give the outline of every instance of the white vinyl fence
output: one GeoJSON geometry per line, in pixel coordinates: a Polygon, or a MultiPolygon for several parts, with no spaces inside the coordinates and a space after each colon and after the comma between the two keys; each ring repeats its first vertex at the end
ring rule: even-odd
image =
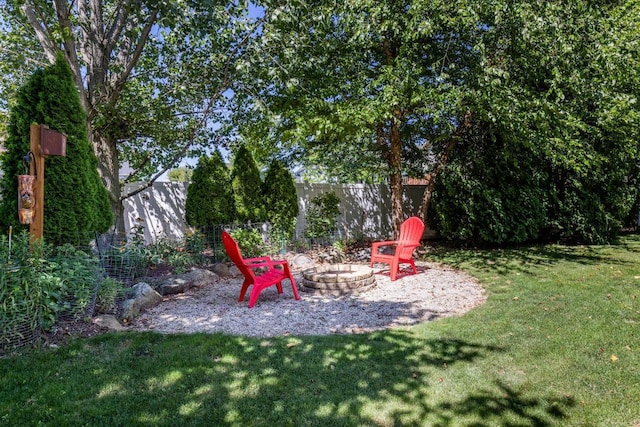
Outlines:
{"type": "MultiPolygon", "coordinates": [[[[319,184],[295,183],[299,207],[299,214],[296,228],[295,237],[302,237],[306,224],[305,218],[312,198],[323,193],[334,192],[341,201],[339,206],[340,214],[337,221],[339,236],[345,238],[385,239],[392,237],[392,228],[390,212],[390,193],[387,185],[348,184],[319,184]]],[[[187,183],[157,182],[150,187],[124,201],[125,217],[125,229],[129,234],[135,226],[142,226],[146,242],[151,243],[163,238],[174,240],[182,239],[189,229],[184,219],[187,183]]],[[[404,201],[405,217],[417,214],[425,187],[421,185],[404,186],[404,201]]],[[[130,184],[125,187],[125,192],[135,188],[137,184],[130,184]]]]}

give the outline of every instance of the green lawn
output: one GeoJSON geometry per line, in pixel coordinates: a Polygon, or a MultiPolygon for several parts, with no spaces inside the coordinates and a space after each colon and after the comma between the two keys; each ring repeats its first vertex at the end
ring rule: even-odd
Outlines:
{"type": "Polygon", "coordinates": [[[441,252],[429,256],[469,272],[480,280],[488,294],[488,302],[463,316],[424,324],[409,330],[395,330],[360,335],[255,339],[218,335],[165,336],[154,334],[111,334],[77,342],[56,350],[36,351],[0,360],[0,425],[16,426],[39,425],[106,425],[139,426],[236,425],[294,426],[389,425],[452,426],[635,426],[640,424],[640,235],[625,236],[619,245],[590,247],[544,246],[510,250],[441,252]]]}

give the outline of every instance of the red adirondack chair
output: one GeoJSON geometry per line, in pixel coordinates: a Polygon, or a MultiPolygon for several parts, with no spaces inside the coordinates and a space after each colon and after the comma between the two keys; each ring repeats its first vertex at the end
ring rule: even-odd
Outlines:
{"type": "Polygon", "coordinates": [[[222,231],[222,237],[223,243],[226,251],[231,260],[244,275],[244,282],[242,286],[240,296],[238,301],[242,302],[250,285],[253,285],[250,295],[249,302],[249,309],[254,306],[261,292],[266,288],[275,285],[279,294],[283,294],[282,284],[282,280],[289,279],[296,300],[300,299],[293,276],[286,260],[273,260],[269,257],[243,258],[242,257],[238,244],[228,232],[222,231]],[[262,274],[256,275],[252,269],[266,266],[268,270],[262,274]],[[276,268],[279,264],[282,268],[276,268]]]}
{"type": "Polygon", "coordinates": [[[425,227],[423,222],[417,217],[410,217],[401,224],[400,233],[398,239],[393,241],[388,241],[374,242],[372,246],[371,261],[370,265],[372,268],[375,262],[389,264],[391,281],[395,281],[400,268],[400,264],[410,264],[414,273],[418,273],[413,258],[413,253],[420,243],[425,227]],[[395,246],[395,254],[386,254],[380,253],[380,247],[385,246],[395,246]]]}

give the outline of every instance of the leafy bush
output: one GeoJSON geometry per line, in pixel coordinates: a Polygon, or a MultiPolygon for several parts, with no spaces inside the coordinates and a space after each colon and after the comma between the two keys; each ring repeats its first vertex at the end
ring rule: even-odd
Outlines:
{"type": "Polygon", "coordinates": [[[48,329],[53,325],[58,314],[62,309],[61,300],[66,284],[59,278],[46,271],[44,257],[46,248],[41,241],[30,245],[28,232],[21,232],[11,240],[11,247],[7,236],[0,236],[0,326],[0,349],[14,347],[24,343],[27,335],[35,336],[41,328],[48,329]]]}
{"type": "Polygon", "coordinates": [[[117,308],[117,303],[120,298],[124,296],[126,289],[125,285],[119,280],[109,277],[105,277],[100,284],[99,287],[96,299],[95,311],[98,313],[114,313],[117,308]]]}
{"type": "Polygon", "coordinates": [[[60,298],[60,315],[78,317],[87,314],[87,310],[95,297],[98,286],[98,279],[100,272],[98,258],[91,253],[76,248],[68,243],[55,249],[55,253],[47,260],[47,273],[61,280],[64,284],[60,298]]]}
{"type": "Polygon", "coordinates": [[[264,240],[259,229],[245,229],[239,228],[229,232],[238,244],[242,253],[242,256],[246,258],[262,256],[267,252],[264,240]]]}
{"type": "Polygon", "coordinates": [[[329,192],[318,195],[311,199],[311,206],[306,215],[307,226],[305,230],[305,236],[311,239],[333,237],[337,229],[337,217],[340,213],[339,206],[340,200],[333,192],[329,192]]]}
{"type": "Polygon", "coordinates": [[[206,260],[205,251],[207,248],[207,240],[205,234],[201,232],[197,231],[192,231],[194,232],[187,233],[184,239],[184,246],[185,250],[190,256],[194,264],[201,265],[205,264],[206,260]]]}
{"type": "Polygon", "coordinates": [[[605,151],[606,140],[584,148],[590,153],[585,157],[594,159],[587,167],[573,164],[560,156],[540,152],[539,148],[505,138],[495,129],[484,123],[475,123],[450,155],[449,162],[438,176],[434,192],[430,221],[443,237],[479,244],[521,243],[528,241],[559,241],[603,244],[614,240],[632,209],[637,190],[629,182],[633,174],[623,161],[601,155],[598,151],[605,151]]]}

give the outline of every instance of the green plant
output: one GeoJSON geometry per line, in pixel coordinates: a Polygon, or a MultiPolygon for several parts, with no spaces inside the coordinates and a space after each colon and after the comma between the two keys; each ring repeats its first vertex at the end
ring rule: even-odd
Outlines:
{"type": "Polygon", "coordinates": [[[7,139],[4,144],[6,151],[1,158],[4,173],[1,182],[0,217],[4,225],[11,225],[17,229],[27,229],[16,221],[16,176],[24,172],[23,156],[30,150],[30,127],[32,123],[45,125],[66,135],[66,156],[50,156],[46,163],[46,203],[44,207],[44,237],[47,243],[56,245],[65,243],[88,244],[94,231],[104,232],[111,226],[113,219],[107,192],[101,181],[97,171],[97,160],[87,136],[86,120],[74,82],[71,70],[61,55],[54,64],[35,72],[20,90],[16,102],[11,111],[7,139]]]}
{"type": "Polygon", "coordinates": [[[332,192],[327,192],[311,198],[311,206],[306,215],[307,226],[305,230],[305,236],[309,238],[322,238],[333,237],[337,229],[337,217],[340,213],[339,207],[340,203],[340,199],[332,192]]]}
{"type": "Polygon", "coordinates": [[[187,233],[184,238],[184,245],[185,251],[189,254],[192,259],[194,264],[202,265],[206,262],[206,258],[205,251],[207,248],[207,239],[204,233],[194,230],[194,231],[187,233]]]}
{"type": "Polygon", "coordinates": [[[266,251],[265,243],[259,229],[252,228],[248,229],[239,228],[229,232],[238,244],[242,253],[243,257],[247,258],[260,256],[264,255],[266,251]]]}
{"type": "Polygon", "coordinates": [[[99,285],[98,293],[96,299],[96,313],[111,313],[115,312],[118,299],[124,295],[126,289],[123,283],[116,279],[106,276],[99,285]]]}
{"type": "Polygon", "coordinates": [[[243,143],[235,153],[231,174],[233,192],[236,210],[236,220],[241,223],[262,221],[264,216],[263,210],[264,206],[261,190],[261,182],[260,173],[250,152],[243,143]]]}
{"type": "Polygon", "coordinates": [[[341,239],[334,241],[332,245],[336,250],[337,250],[344,255],[346,251],[348,244],[347,240],[341,239]]]}
{"type": "Polygon", "coordinates": [[[60,296],[62,305],[61,314],[79,317],[85,314],[96,293],[98,284],[99,268],[98,258],[91,253],[79,249],[69,244],[65,244],[56,248],[47,261],[46,268],[47,273],[62,281],[64,287],[60,296]]]}
{"type": "Polygon", "coordinates": [[[236,216],[235,207],[231,182],[228,169],[219,151],[214,151],[210,157],[202,156],[199,160],[193,174],[191,183],[188,188],[185,206],[185,217],[187,224],[198,227],[204,227],[212,225],[232,223],[236,216]]]}
{"type": "Polygon", "coordinates": [[[288,240],[292,237],[295,227],[299,210],[296,190],[293,178],[290,173],[280,161],[274,160],[270,164],[265,177],[262,188],[267,218],[272,225],[273,235],[278,237],[278,240],[284,239],[288,240]]]}
{"type": "Polygon", "coordinates": [[[0,350],[25,344],[26,335],[36,336],[42,327],[46,329],[51,327],[62,308],[61,302],[65,284],[61,279],[52,275],[46,271],[47,265],[45,260],[46,248],[42,241],[30,244],[28,232],[21,232],[12,238],[11,250],[6,236],[0,235],[0,350]]]}

